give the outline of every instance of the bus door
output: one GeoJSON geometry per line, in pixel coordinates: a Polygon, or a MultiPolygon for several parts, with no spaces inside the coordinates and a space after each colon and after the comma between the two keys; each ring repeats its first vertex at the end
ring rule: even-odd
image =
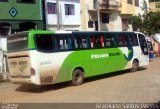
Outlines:
{"type": "Polygon", "coordinates": [[[140,58],[140,62],[142,65],[146,65],[147,64],[148,66],[149,58],[148,53],[148,49],[147,42],[144,35],[140,34],[138,34],[139,44],[141,51],[140,58]]]}

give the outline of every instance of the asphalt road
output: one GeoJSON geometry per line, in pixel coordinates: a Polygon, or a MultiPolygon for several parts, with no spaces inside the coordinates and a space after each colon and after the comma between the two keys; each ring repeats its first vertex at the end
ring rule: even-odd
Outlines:
{"type": "Polygon", "coordinates": [[[11,83],[3,84],[0,85],[0,103],[54,103],[158,103],[160,100],[160,58],[155,58],[146,69],[142,69],[138,72],[132,73],[129,71],[125,71],[117,72],[92,78],[86,79],[84,84],[79,86],[72,86],[68,83],[38,87],[27,85],[22,86],[20,85],[16,85],[11,83]]]}

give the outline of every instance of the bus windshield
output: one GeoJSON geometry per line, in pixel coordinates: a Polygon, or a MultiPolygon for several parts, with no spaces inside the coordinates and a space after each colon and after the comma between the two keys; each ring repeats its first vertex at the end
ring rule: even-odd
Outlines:
{"type": "Polygon", "coordinates": [[[28,40],[27,42],[28,37],[28,33],[26,32],[24,33],[12,34],[7,40],[7,45],[8,51],[16,51],[26,49],[28,45],[28,40]]]}

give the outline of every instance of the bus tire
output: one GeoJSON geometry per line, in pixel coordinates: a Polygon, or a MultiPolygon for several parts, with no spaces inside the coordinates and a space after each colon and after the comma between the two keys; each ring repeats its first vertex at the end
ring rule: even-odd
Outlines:
{"type": "Polygon", "coordinates": [[[72,77],[72,85],[76,86],[79,85],[83,84],[84,76],[84,74],[82,70],[78,69],[77,69],[75,70],[74,71],[72,77]]]}
{"type": "Polygon", "coordinates": [[[131,72],[135,72],[138,71],[139,65],[138,61],[134,60],[132,63],[132,65],[131,72]]]}

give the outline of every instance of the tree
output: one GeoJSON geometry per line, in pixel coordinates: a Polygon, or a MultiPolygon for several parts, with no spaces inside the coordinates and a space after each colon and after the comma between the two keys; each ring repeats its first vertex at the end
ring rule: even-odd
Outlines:
{"type": "Polygon", "coordinates": [[[142,22],[141,16],[135,16],[137,15],[129,17],[129,20],[132,25],[133,31],[143,31],[142,22]]]}
{"type": "Polygon", "coordinates": [[[144,19],[143,24],[143,28],[145,33],[149,35],[151,35],[155,33],[160,33],[160,19],[159,21],[160,17],[160,12],[149,12],[146,17],[146,19],[144,19]]]}
{"type": "Polygon", "coordinates": [[[133,16],[129,17],[129,19],[132,25],[133,31],[139,31],[144,33],[148,35],[149,36],[150,36],[155,33],[160,33],[160,19],[159,21],[160,17],[160,13],[159,11],[157,12],[151,12],[147,13],[146,17],[142,19],[141,16],[133,16]]]}

